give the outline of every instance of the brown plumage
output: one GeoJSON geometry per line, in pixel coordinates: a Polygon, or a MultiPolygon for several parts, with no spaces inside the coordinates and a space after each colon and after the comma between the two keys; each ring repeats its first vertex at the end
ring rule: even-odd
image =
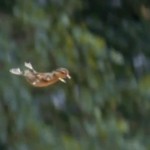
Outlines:
{"type": "Polygon", "coordinates": [[[49,72],[43,73],[35,71],[30,63],[25,63],[25,65],[26,69],[23,71],[20,70],[20,68],[16,68],[10,69],[10,72],[13,74],[24,76],[28,82],[32,85],[36,87],[45,87],[53,84],[59,81],[66,83],[65,82],[64,78],[69,78],[69,79],[71,78],[69,74],[69,71],[68,70],[64,68],[60,68],[52,72],[49,72]]]}

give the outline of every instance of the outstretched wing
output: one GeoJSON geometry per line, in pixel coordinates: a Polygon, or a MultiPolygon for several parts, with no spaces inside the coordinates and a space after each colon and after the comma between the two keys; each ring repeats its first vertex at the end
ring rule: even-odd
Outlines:
{"type": "Polygon", "coordinates": [[[30,63],[25,62],[24,65],[26,67],[31,70],[35,73],[36,73],[36,72],[31,63],[29,62],[30,63]]]}
{"type": "Polygon", "coordinates": [[[32,64],[30,63],[25,62],[24,64],[26,68],[27,67],[29,69],[34,70],[32,64]]]}

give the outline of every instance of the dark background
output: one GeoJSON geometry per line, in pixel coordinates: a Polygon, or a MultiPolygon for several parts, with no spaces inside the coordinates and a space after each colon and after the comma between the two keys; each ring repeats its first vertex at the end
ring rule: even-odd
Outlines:
{"type": "Polygon", "coordinates": [[[150,2],[145,0],[107,0],[103,1],[97,0],[88,1],[80,0],[0,0],[0,150],[94,150],[150,150],[150,48],[150,2]],[[36,88],[29,85],[24,78],[10,74],[8,69],[16,67],[23,67],[24,62],[31,62],[34,67],[37,71],[52,71],[60,67],[66,67],[70,72],[72,79],[68,80],[66,85],[60,82],[51,86],[43,88],[36,88]]]}

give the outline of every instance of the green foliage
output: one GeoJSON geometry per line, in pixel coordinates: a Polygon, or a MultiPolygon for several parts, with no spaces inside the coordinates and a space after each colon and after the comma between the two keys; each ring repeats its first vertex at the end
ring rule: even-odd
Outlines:
{"type": "MultiPolygon", "coordinates": [[[[136,35],[137,25],[133,20],[132,29],[125,28],[126,31],[112,29],[108,31],[108,25],[104,20],[103,28],[107,29],[104,36],[94,35],[88,28],[86,22],[79,22],[75,20],[76,14],[86,7],[80,0],[46,1],[41,1],[28,0],[26,1],[16,1],[12,6],[13,14],[1,14],[0,23],[0,67],[1,69],[0,76],[0,150],[12,149],[17,150],[39,150],[60,149],[68,150],[72,149],[77,150],[108,150],[112,149],[127,150],[147,150],[150,148],[149,119],[150,108],[149,97],[150,99],[149,90],[150,86],[149,81],[149,75],[145,75],[137,81],[131,66],[128,62],[128,57],[124,57],[124,52],[121,50],[125,50],[129,57],[132,47],[128,46],[127,41],[131,41],[125,35],[129,32],[131,36],[134,35],[135,43],[139,44],[139,39],[136,35]],[[22,67],[25,61],[31,62],[37,71],[50,71],[59,67],[65,67],[69,69],[72,77],[66,84],[60,83],[44,88],[40,89],[32,87],[22,78],[9,73],[9,69],[13,67],[22,67]],[[116,39],[112,35],[117,33],[122,36],[116,39]]],[[[138,28],[143,35],[142,29],[149,31],[143,24],[138,28]]],[[[140,41],[144,41],[144,37],[140,37],[140,41]]]]}

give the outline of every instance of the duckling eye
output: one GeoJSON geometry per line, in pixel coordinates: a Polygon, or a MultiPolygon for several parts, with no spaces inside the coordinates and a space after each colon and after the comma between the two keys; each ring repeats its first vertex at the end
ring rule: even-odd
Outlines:
{"type": "Polygon", "coordinates": [[[66,72],[65,71],[61,71],[62,74],[66,74],[66,72]]]}

